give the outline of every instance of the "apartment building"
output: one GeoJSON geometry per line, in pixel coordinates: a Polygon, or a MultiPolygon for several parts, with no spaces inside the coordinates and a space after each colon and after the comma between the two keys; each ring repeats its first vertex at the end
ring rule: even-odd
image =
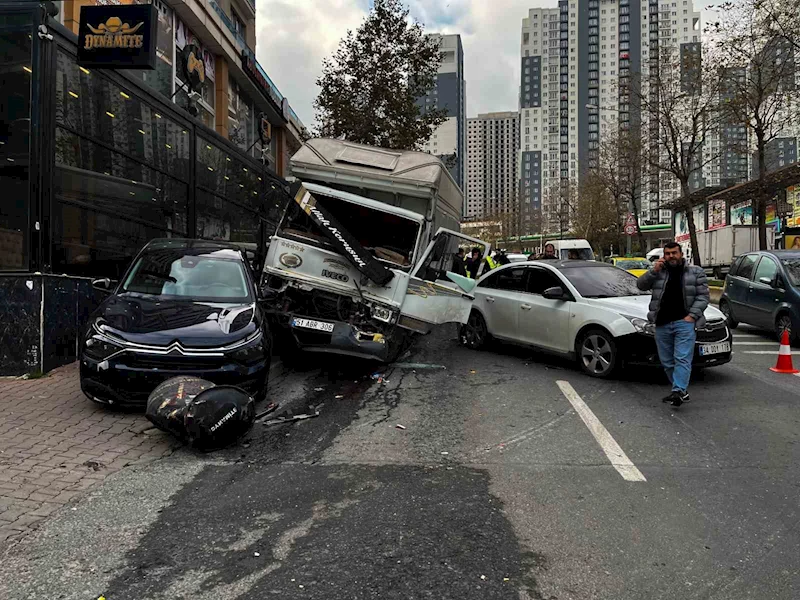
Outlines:
{"type": "Polygon", "coordinates": [[[466,201],[465,220],[477,220],[511,214],[516,209],[518,184],[519,112],[497,112],[477,115],[478,117],[467,119],[467,176],[464,190],[466,201]]]}
{"type": "MultiPolygon", "coordinates": [[[[559,0],[557,7],[530,9],[521,27],[520,134],[520,199],[542,212],[543,228],[552,230],[564,226],[565,204],[569,204],[568,196],[582,175],[596,162],[598,147],[603,134],[617,128],[644,128],[656,146],[659,135],[656,126],[648,123],[629,88],[632,76],[641,72],[645,81],[651,58],[659,56],[659,49],[669,46],[686,51],[699,46],[701,33],[700,14],[689,0],[559,0]]],[[[671,212],[660,208],[662,203],[673,198],[677,192],[677,183],[655,173],[646,174],[641,202],[643,219],[649,223],[665,223],[671,220],[671,212]]]]}
{"type": "Polygon", "coordinates": [[[438,39],[442,56],[442,60],[433,89],[426,95],[418,99],[417,103],[423,112],[429,109],[445,108],[447,112],[446,121],[440,125],[422,149],[443,159],[448,166],[451,174],[458,185],[463,189],[466,176],[466,84],[464,78],[464,55],[461,36],[457,34],[445,35],[434,33],[429,35],[438,39]]]}

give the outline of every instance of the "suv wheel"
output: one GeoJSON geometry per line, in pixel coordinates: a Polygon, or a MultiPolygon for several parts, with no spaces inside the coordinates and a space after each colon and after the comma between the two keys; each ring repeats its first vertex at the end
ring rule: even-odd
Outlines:
{"type": "Polygon", "coordinates": [[[720,310],[725,317],[729,328],[734,329],[740,324],[735,320],[733,318],[730,305],[728,301],[722,300],[719,306],[720,310]]]}
{"type": "Polygon", "coordinates": [[[780,343],[782,341],[784,332],[788,332],[788,335],[790,344],[794,342],[796,334],[793,330],[792,317],[786,313],[781,313],[776,320],[776,334],[780,343]]]}

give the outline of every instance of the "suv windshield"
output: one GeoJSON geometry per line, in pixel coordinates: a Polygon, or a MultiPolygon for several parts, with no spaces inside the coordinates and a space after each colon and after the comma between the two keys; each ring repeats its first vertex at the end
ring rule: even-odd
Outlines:
{"type": "Polygon", "coordinates": [[[585,298],[607,298],[645,295],[649,294],[638,289],[636,285],[637,278],[626,271],[609,266],[607,267],[571,267],[562,269],[562,273],[575,287],[581,296],[585,298]]]}
{"type": "Polygon", "coordinates": [[[243,264],[238,260],[220,257],[218,252],[203,250],[191,255],[192,250],[182,249],[155,249],[146,252],[138,258],[122,287],[123,292],[143,294],[171,298],[179,298],[204,301],[247,302],[252,300],[243,264]]]}
{"type": "Polygon", "coordinates": [[[789,258],[787,259],[782,259],[781,261],[792,285],[797,287],[800,286],[800,258],[789,258]]]}

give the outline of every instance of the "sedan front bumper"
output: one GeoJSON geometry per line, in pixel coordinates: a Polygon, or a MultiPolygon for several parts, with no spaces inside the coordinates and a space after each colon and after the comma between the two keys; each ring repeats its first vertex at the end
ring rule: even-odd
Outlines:
{"type": "MultiPolygon", "coordinates": [[[[660,367],[661,365],[654,336],[638,333],[618,338],[624,358],[625,363],[632,366],[655,366],[660,367]]],[[[699,368],[719,366],[730,362],[732,358],[732,351],[728,352],[705,355],[700,355],[700,347],[707,344],[720,343],[716,341],[705,341],[699,335],[695,345],[693,361],[693,366],[699,368]]],[[[728,336],[726,341],[732,344],[730,336],[728,336]]]]}

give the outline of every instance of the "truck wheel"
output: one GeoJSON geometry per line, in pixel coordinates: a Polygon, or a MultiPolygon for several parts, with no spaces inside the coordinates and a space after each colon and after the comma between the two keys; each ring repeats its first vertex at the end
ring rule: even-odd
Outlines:
{"type": "Polygon", "coordinates": [[[735,320],[733,318],[730,305],[726,300],[722,300],[719,306],[721,311],[725,317],[729,328],[734,329],[740,324],[735,320]]]}

